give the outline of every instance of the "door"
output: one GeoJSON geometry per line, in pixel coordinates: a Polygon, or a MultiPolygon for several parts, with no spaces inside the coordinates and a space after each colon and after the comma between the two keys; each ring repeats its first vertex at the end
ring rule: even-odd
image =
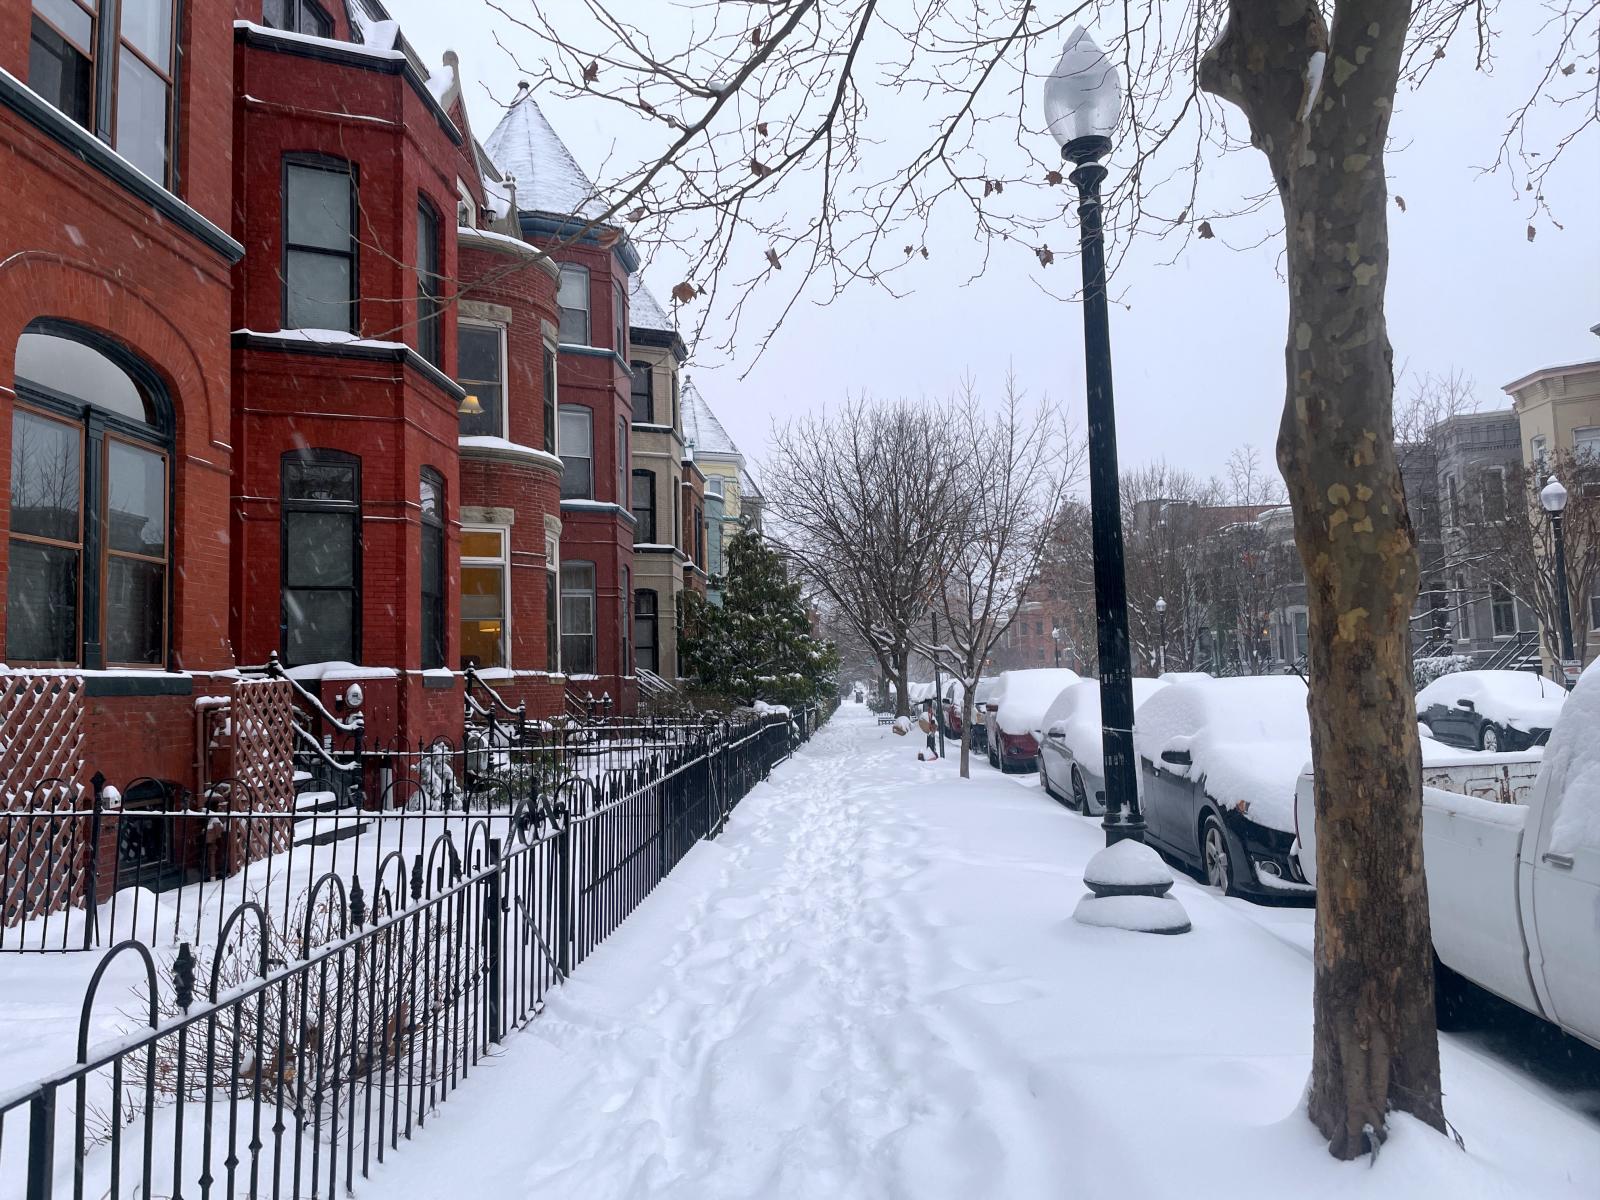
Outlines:
{"type": "MultiPolygon", "coordinates": [[[[1560,800],[1556,786],[1547,786],[1545,810],[1531,867],[1533,882],[1532,928],[1529,932],[1530,949],[1536,949],[1545,995],[1554,1018],[1560,1025],[1591,1043],[1600,1046],[1600,823],[1578,819],[1560,821],[1560,800]]],[[[1552,784],[1569,782],[1570,777],[1564,771],[1552,784]]],[[[1589,805],[1597,802],[1592,795],[1583,798],[1589,805]]]]}
{"type": "Polygon", "coordinates": [[[1173,843],[1181,824],[1180,814],[1189,808],[1192,784],[1186,776],[1188,768],[1149,760],[1141,756],[1140,769],[1143,782],[1143,804],[1148,836],[1175,851],[1179,848],[1173,843]]]}

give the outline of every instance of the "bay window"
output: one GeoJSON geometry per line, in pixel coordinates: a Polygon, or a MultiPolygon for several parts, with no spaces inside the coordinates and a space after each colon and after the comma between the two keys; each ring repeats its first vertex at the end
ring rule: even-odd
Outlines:
{"type": "Polygon", "coordinates": [[[360,459],[338,451],[310,449],[285,452],[282,461],[282,654],[287,665],[333,661],[360,662],[360,556],[361,548],[360,459]]]}
{"type": "Polygon", "coordinates": [[[650,362],[635,361],[630,364],[632,372],[631,393],[633,412],[632,419],[634,423],[654,424],[653,374],[650,362]]]}
{"type": "Polygon", "coordinates": [[[647,544],[656,542],[655,501],[655,473],[647,470],[635,470],[632,474],[632,511],[635,519],[634,544],[647,544]]]}
{"type": "Polygon", "coordinates": [[[595,639],[596,575],[594,562],[567,559],[560,564],[560,638],[562,667],[570,675],[593,675],[596,669],[595,639]]]}
{"type": "Polygon", "coordinates": [[[503,326],[458,320],[457,381],[466,392],[477,397],[480,413],[460,413],[460,435],[502,437],[506,435],[504,395],[505,363],[505,331],[503,326]]]}
{"type": "Polygon", "coordinates": [[[417,348],[422,357],[435,366],[442,365],[442,259],[439,218],[432,205],[424,198],[419,198],[416,217],[417,331],[417,348]]]}
{"type": "Polygon", "coordinates": [[[634,637],[638,669],[659,673],[658,635],[659,631],[658,594],[654,589],[641,589],[634,593],[634,637]]]}
{"type": "Polygon", "coordinates": [[[424,467],[421,473],[420,496],[421,518],[420,592],[421,666],[424,670],[443,668],[446,658],[445,610],[445,499],[443,478],[437,471],[424,467]]]}
{"type": "Polygon", "coordinates": [[[16,401],[12,409],[5,659],[13,665],[160,667],[166,663],[171,425],[170,412],[155,377],[106,339],[58,322],[40,320],[20,335],[15,354],[16,401]]]}
{"type": "Polygon", "coordinates": [[[580,405],[561,405],[560,410],[560,455],[563,465],[560,494],[563,499],[593,499],[593,462],[592,415],[589,409],[580,405]]]}
{"type": "Polygon", "coordinates": [[[590,277],[587,269],[576,264],[560,264],[560,272],[557,301],[559,312],[559,339],[563,344],[590,345],[590,277]]]}
{"type": "Polygon", "coordinates": [[[461,549],[461,661],[463,667],[498,668],[510,666],[508,603],[509,571],[506,530],[502,528],[472,528],[463,530],[461,549]]]}
{"type": "Polygon", "coordinates": [[[311,157],[286,159],[284,169],[283,327],[289,329],[312,328],[355,333],[357,272],[355,182],[350,165],[339,160],[311,157]]]}

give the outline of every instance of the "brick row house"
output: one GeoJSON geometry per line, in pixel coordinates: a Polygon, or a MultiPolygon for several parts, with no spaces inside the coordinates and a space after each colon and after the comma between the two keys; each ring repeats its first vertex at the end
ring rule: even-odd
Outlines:
{"type": "MultiPolygon", "coordinates": [[[[13,200],[0,215],[0,426],[9,502],[0,509],[0,809],[28,804],[48,779],[83,793],[95,772],[117,784],[148,777],[166,799],[233,774],[288,805],[287,733],[270,750],[249,740],[264,722],[235,718],[321,706],[340,723],[361,712],[366,747],[462,737],[467,667],[535,717],[557,713],[590,690],[624,713],[636,704],[629,279],[638,262],[624,239],[593,237],[547,255],[574,217],[549,207],[549,181],[529,162],[503,163],[472,135],[455,55],[428,69],[377,0],[238,0],[233,5],[154,0],[25,0],[0,7],[0,151],[13,200]],[[293,683],[262,670],[274,655],[293,683]]],[[[532,100],[489,140],[510,148],[532,100]]],[[[670,334],[664,390],[684,355],[670,334]]],[[[681,451],[671,486],[686,486],[681,451]]]]}

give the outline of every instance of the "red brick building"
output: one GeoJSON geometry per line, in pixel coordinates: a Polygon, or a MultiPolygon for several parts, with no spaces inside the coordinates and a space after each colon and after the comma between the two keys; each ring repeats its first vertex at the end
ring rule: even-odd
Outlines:
{"type": "Polygon", "coordinates": [[[526,239],[547,248],[558,265],[557,327],[561,534],[559,575],[561,662],[573,692],[611,700],[614,711],[634,712],[638,697],[632,637],[634,515],[631,510],[631,400],[629,276],[640,263],[623,230],[610,224],[582,232],[598,210],[594,188],[528,91],[523,90],[486,142],[489,154],[513,183],[520,228],[526,239]]]}
{"type": "Polygon", "coordinates": [[[0,690],[4,780],[14,786],[55,729],[71,727],[71,751],[51,768],[121,781],[147,775],[193,789],[218,776],[205,718],[239,691],[239,673],[275,655],[336,714],[350,715],[357,681],[369,742],[461,736],[466,665],[537,716],[561,710],[559,546],[565,536],[596,567],[596,614],[620,612],[615,638],[602,619],[586,664],[626,706],[626,532],[610,482],[627,452],[610,431],[627,409],[627,373],[602,333],[627,317],[607,306],[629,260],[594,246],[568,252],[591,270],[596,344],[560,348],[559,269],[523,238],[514,186],[471,135],[453,55],[429,70],[375,0],[241,0],[213,3],[20,0],[0,6],[0,153],[13,202],[0,211],[0,430],[10,502],[0,508],[0,690]],[[593,413],[592,498],[563,519],[557,434],[559,402],[593,413]],[[6,717],[33,712],[20,740],[6,717]]]}

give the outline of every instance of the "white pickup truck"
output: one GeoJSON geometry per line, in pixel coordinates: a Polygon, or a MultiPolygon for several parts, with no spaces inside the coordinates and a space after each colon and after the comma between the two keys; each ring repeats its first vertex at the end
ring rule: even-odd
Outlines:
{"type": "MultiPolygon", "coordinates": [[[[1447,968],[1590,1044],[1600,1047],[1600,670],[1587,670],[1563,709],[1543,754],[1462,755],[1459,764],[1433,754],[1424,767],[1424,856],[1434,948],[1447,968]]],[[[1316,880],[1314,804],[1309,773],[1297,787],[1296,818],[1300,867],[1310,883],[1316,880]]]]}

